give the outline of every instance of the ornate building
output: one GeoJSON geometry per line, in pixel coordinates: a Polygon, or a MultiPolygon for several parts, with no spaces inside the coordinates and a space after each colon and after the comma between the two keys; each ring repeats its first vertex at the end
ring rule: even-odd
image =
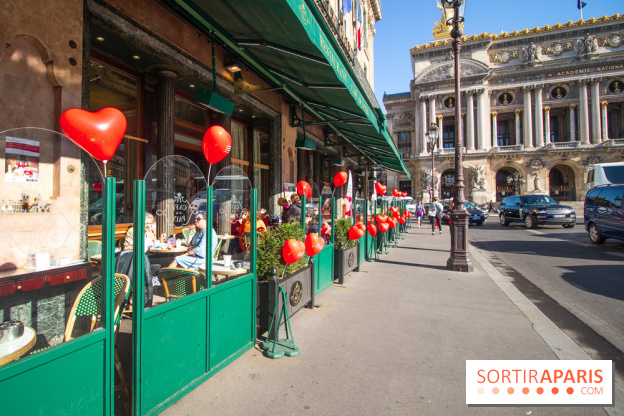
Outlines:
{"type": "MultiPolygon", "coordinates": [[[[485,33],[463,38],[461,54],[461,99],[466,187],[466,198],[479,203],[501,200],[519,185],[521,193],[547,193],[557,200],[582,201],[587,191],[586,178],[594,163],[624,160],[624,16],[617,15],[494,35],[485,33]]],[[[412,177],[388,173],[388,185],[408,192],[416,198],[428,199],[432,156],[428,150],[426,135],[429,123],[437,123],[440,132],[435,157],[434,179],[438,196],[449,199],[454,193],[454,159],[455,121],[454,66],[448,27],[440,20],[434,28],[434,42],[410,49],[413,74],[409,92],[384,95],[389,127],[412,177]]]]}

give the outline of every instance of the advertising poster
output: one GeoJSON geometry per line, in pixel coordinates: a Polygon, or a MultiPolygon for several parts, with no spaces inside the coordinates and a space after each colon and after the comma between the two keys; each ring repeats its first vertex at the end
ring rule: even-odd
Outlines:
{"type": "Polygon", "coordinates": [[[34,183],[38,182],[38,174],[40,142],[31,140],[11,137],[6,136],[6,141],[5,162],[6,160],[5,181],[10,182],[27,182],[34,183]]]}

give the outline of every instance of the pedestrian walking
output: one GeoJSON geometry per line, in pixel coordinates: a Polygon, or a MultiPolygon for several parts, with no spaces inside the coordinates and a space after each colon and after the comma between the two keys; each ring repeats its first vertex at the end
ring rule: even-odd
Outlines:
{"type": "Polygon", "coordinates": [[[442,234],[441,220],[441,216],[444,208],[442,204],[439,202],[439,198],[435,197],[433,202],[430,205],[428,215],[430,219],[432,230],[432,235],[435,235],[435,230],[436,224],[439,229],[439,234],[442,234]]]}
{"type": "Polygon", "coordinates": [[[416,212],[418,223],[418,227],[422,229],[422,220],[424,219],[425,213],[425,207],[422,201],[420,200],[419,200],[416,208],[416,212]]]}

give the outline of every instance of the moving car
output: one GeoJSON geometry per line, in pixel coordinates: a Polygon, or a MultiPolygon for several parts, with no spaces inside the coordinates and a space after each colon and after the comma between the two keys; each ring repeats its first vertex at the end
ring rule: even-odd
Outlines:
{"type": "Polygon", "coordinates": [[[613,238],[624,240],[624,208],[623,203],[624,185],[600,186],[588,191],[585,201],[584,212],[584,219],[585,229],[588,231],[590,240],[596,244],[603,244],[606,238],[613,238]]]}
{"type": "Polygon", "coordinates": [[[474,204],[468,201],[465,201],[464,205],[470,215],[469,219],[469,223],[474,223],[478,226],[483,224],[485,220],[485,217],[481,208],[474,204]]]}
{"type": "Polygon", "coordinates": [[[500,206],[500,212],[499,217],[501,226],[507,226],[512,222],[523,222],[527,228],[535,228],[539,225],[561,225],[565,228],[574,228],[576,221],[576,214],[571,206],[567,206],[559,205],[554,199],[547,195],[537,195],[512,196],[503,199],[500,206]]]}
{"type": "Polygon", "coordinates": [[[591,188],[594,188],[602,185],[619,184],[624,183],[624,162],[615,162],[611,163],[602,163],[594,164],[592,169],[588,172],[587,181],[591,188]]]}

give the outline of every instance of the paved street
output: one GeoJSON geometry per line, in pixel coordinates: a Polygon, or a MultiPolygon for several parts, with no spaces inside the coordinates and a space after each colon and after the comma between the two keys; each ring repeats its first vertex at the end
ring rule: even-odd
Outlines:
{"type": "MultiPolygon", "coordinates": [[[[582,222],[572,229],[550,226],[529,230],[522,225],[500,226],[496,216],[491,216],[483,227],[471,227],[470,239],[473,245],[482,250],[490,262],[517,285],[527,287],[527,282],[538,287],[544,293],[536,293],[534,303],[545,303],[544,294],[617,348],[620,358],[624,349],[624,257],[624,242],[611,239],[601,246],[590,243],[582,222]]],[[[560,319],[568,336],[581,343],[588,334],[555,311],[551,319],[560,319]]],[[[590,354],[592,349],[601,347],[589,344],[590,354]]]]}
{"type": "Polygon", "coordinates": [[[317,309],[300,311],[292,320],[294,336],[302,355],[276,360],[265,358],[259,349],[252,349],[163,413],[169,415],[196,415],[201,414],[238,415],[244,414],[265,415],[307,414],[312,415],[579,415],[624,415],[621,389],[616,397],[617,408],[574,407],[470,407],[466,406],[465,365],[467,359],[588,359],[587,355],[510,284],[509,280],[487,261],[485,254],[475,249],[471,250],[475,271],[468,274],[445,271],[450,241],[447,227],[442,235],[431,236],[429,228],[412,230],[399,246],[375,263],[366,263],[359,272],[348,275],[345,285],[334,285],[317,296],[317,309]]]}

